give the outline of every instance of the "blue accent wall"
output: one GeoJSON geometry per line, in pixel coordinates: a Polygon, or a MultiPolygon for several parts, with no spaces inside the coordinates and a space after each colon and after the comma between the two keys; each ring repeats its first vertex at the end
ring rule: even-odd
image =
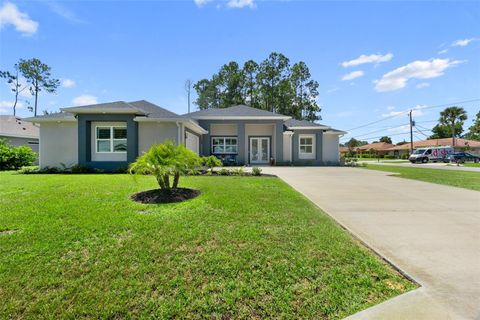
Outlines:
{"type": "Polygon", "coordinates": [[[138,123],[134,121],[135,115],[129,114],[77,114],[78,124],[78,163],[81,165],[85,165],[90,167],[107,171],[112,171],[126,166],[130,163],[135,161],[138,155],[138,123]],[[127,126],[127,161],[91,161],[91,152],[92,148],[91,143],[91,123],[94,122],[126,122],[127,126]]]}
{"type": "Polygon", "coordinates": [[[292,163],[295,165],[303,165],[307,166],[311,165],[314,166],[323,165],[323,130],[294,130],[294,133],[292,137],[293,159],[292,163]],[[299,134],[315,134],[315,139],[316,143],[315,147],[316,151],[315,159],[299,159],[299,134]]]}

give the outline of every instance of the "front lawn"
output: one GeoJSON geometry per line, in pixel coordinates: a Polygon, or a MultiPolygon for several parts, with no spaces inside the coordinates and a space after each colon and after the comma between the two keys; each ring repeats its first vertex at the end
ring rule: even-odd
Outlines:
{"type": "Polygon", "coordinates": [[[369,164],[365,167],[369,169],[389,172],[398,173],[400,177],[447,185],[469,189],[480,191],[480,172],[475,172],[454,170],[431,169],[423,167],[405,167],[397,166],[377,165],[369,164]]]}
{"type": "Polygon", "coordinates": [[[463,164],[465,167],[480,167],[480,163],[468,162],[463,164]]]}
{"type": "Polygon", "coordinates": [[[135,181],[128,175],[101,174],[91,175],[24,175],[2,172],[0,178],[0,318],[186,318],[195,319],[246,318],[291,318],[339,319],[416,287],[361,245],[310,202],[277,178],[260,177],[188,177],[181,180],[182,186],[199,189],[203,192],[199,197],[182,203],[163,205],[144,205],[129,200],[129,194],[157,187],[154,178],[142,176],[135,181]]]}

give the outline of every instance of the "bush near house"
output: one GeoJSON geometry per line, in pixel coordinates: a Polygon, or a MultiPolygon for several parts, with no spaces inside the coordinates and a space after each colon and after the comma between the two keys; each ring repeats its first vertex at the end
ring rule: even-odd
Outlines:
{"type": "Polygon", "coordinates": [[[15,147],[9,143],[4,139],[0,139],[0,170],[16,170],[24,166],[31,166],[36,159],[36,155],[30,147],[24,146],[15,147]]]}

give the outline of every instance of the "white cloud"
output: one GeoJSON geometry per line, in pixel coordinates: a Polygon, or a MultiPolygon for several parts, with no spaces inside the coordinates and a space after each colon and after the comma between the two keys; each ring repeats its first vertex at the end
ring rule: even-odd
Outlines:
{"type": "Polygon", "coordinates": [[[455,41],[450,45],[453,47],[463,47],[469,45],[471,42],[475,40],[474,38],[471,38],[467,39],[460,39],[455,41]]]}
{"type": "Polygon", "coordinates": [[[0,9],[0,29],[6,25],[14,25],[15,29],[25,35],[31,35],[37,32],[38,24],[39,23],[29,18],[28,14],[19,11],[16,5],[9,2],[6,2],[0,9]]]}
{"type": "Polygon", "coordinates": [[[360,70],[358,71],[354,71],[344,75],[342,78],[343,81],[354,80],[352,79],[358,78],[364,76],[364,72],[360,70]]]}
{"type": "Polygon", "coordinates": [[[457,65],[465,61],[445,59],[430,59],[432,60],[415,61],[384,74],[380,80],[375,80],[375,90],[379,92],[392,91],[404,88],[407,84],[408,80],[416,78],[417,79],[427,79],[442,76],[447,68],[457,65]]]}
{"type": "Polygon", "coordinates": [[[256,8],[256,4],[255,4],[254,0],[229,0],[227,4],[227,7],[232,8],[241,8],[248,7],[252,9],[256,8]]]}
{"type": "Polygon", "coordinates": [[[208,3],[209,2],[213,1],[211,0],[194,0],[195,4],[200,7],[201,7],[208,3]]]}
{"type": "Polygon", "coordinates": [[[73,80],[71,79],[62,79],[62,82],[61,83],[63,87],[67,88],[71,88],[75,86],[76,84],[77,83],[73,80]]]}
{"type": "MultiPolygon", "coordinates": [[[[13,114],[13,107],[14,101],[0,101],[0,114],[13,114]]],[[[22,109],[24,106],[24,104],[20,101],[18,101],[17,104],[16,109],[22,109]]]]}
{"type": "Polygon", "coordinates": [[[326,93],[332,93],[337,91],[341,89],[338,87],[334,87],[332,88],[327,90],[326,93]]]}
{"type": "Polygon", "coordinates": [[[442,50],[441,50],[437,53],[440,54],[446,54],[448,51],[448,49],[444,49],[442,50]]]}
{"type": "Polygon", "coordinates": [[[418,89],[420,89],[425,88],[430,86],[431,85],[427,82],[423,82],[416,85],[417,90],[418,89]]]}
{"type": "Polygon", "coordinates": [[[355,59],[347,61],[342,62],[341,65],[346,68],[347,67],[355,66],[368,63],[379,63],[389,61],[392,59],[393,55],[392,53],[388,53],[384,55],[380,54],[362,55],[355,59]]]}
{"type": "Polygon", "coordinates": [[[387,129],[387,131],[392,132],[402,133],[405,132],[409,132],[410,128],[410,126],[408,125],[401,125],[403,126],[387,129]]]}
{"type": "Polygon", "coordinates": [[[50,10],[53,12],[64,19],[74,23],[85,23],[85,21],[77,17],[75,13],[63,5],[56,1],[49,1],[44,3],[50,8],[50,10]]]}
{"type": "Polygon", "coordinates": [[[387,110],[393,110],[396,108],[393,106],[387,106],[387,110]]]}
{"type": "MultiPolygon", "coordinates": [[[[393,117],[406,116],[410,111],[411,110],[399,111],[393,111],[393,108],[392,111],[389,112],[381,115],[383,117],[393,117]]],[[[423,109],[427,106],[424,105],[416,105],[412,110],[412,116],[414,116],[419,117],[424,115],[423,109]]]]}
{"type": "Polygon", "coordinates": [[[89,105],[96,104],[98,103],[97,98],[97,97],[90,95],[82,95],[75,97],[72,102],[75,106],[89,105]]]}

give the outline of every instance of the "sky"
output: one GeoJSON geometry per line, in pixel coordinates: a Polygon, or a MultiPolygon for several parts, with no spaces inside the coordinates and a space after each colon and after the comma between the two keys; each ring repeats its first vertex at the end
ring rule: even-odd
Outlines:
{"type": "MultiPolygon", "coordinates": [[[[185,83],[188,78],[194,82],[211,76],[224,64],[233,60],[241,64],[250,59],[260,62],[273,51],[285,54],[292,63],[303,61],[309,66],[312,77],[320,83],[319,103],[322,107],[320,122],[349,132],[341,141],[351,138],[372,141],[387,134],[395,141],[409,140],[407,110],[412,109],[417,128],[414,139],[424,139],[438,119],[440,111],[446,106],[457,105],[464,107],[469,116],[464,127],[471,126],[473,116],[480,110],[480,98],[480,1],[271,1],[249,0],[117,1],[0,1],[0,70],[11,70],[18,59],[38,58],[51,67],[53,76],[61,80],[61,85],[56,94],[40,94],[39,111],[55,111],[63,107],[121,100],[128,101],[144,99],[181,114],[188,112],[185,83]]],[[[0,85],[0,114],[10,114],[13,96],[4,80],[0,85]]],[[[33,98],[23,91],[18,116],[30,116],[25,101],[33,98]]]]}

